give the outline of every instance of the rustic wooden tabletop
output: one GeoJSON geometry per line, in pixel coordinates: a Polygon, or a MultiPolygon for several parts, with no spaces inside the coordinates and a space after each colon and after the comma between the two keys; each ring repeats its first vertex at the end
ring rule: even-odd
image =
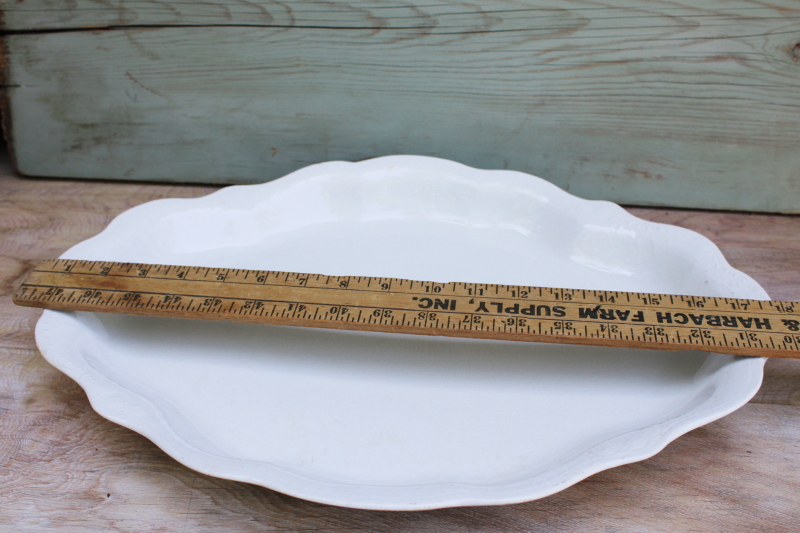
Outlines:
{"type": "MultiPolygon", "coordinates": [[[[23,178],[15,175],[5,157],[0,161],[0,471],[0,531],[55,531],[64,532],[127,531],[139,533],[153,531],[251,532],[260,531],[483,531],[523,532],[602,531],[613,532],[673,531],[800,531],[800,360],[769,360],[762,389],[751,402],[729,416],[683,435],[651,459],[601,472],[553,496],[524,504],[411,512],[378,512],[339,508],[307,502],[257,486],[205,476],[180,465],[145,438],[98,416],[92,409],[81,387],[47,363],[37,351],[32,331],[41,310],[13,306],[10,295],[36,261],[60,255],[65,249],[101,231],[117,214],[140,203],[165,197],[197,197],[213,191],[215,187],[23,178]]],[[[645,219],[682,226],[704,234],[720,247],[732,265],[755,277],[774,299],[800,300],[800,217],[640,208],[629,211],[645,219]]]]}

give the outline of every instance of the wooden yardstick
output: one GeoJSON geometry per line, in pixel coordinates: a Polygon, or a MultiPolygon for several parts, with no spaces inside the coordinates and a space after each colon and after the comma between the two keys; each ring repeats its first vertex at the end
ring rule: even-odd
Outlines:
{"type": "Polygon", "coordinates": [[[440,283],[388,278],[322,275],[267,271],[57,259],[41,261],[14,295],[15,304],[50,309],[115,313],[399,333],[669,350],[691,349],[739,355],[800,358],[800,303],[726,298],[452,282],[440,283]]]}

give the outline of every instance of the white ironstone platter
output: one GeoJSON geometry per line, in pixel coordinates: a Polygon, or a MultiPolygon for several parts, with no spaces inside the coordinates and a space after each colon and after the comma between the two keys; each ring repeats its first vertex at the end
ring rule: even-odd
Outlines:
{"type": "MultiPolygon", "coordinates": [[[[114,315],[45,311],[36,329],[37,343],[47,360],[77,381],[86,391],[96,412],[145,436],[185,466],[210,475],[252,483],[316,502],[367,509],[408,510],[520,502],[548,496],[604,469],[648,458],[685,432],[731,413],[750,399],[760,386],[764,360],[693,351],[669,352],[411,336],[114,315]]],[[[714,244],[690,230],[643,221],[609,202],[581,200],[539,178],[518,172],[478,170],[444,160],[414,156],[393,156],[356,163],[334,162],[315,165],[266,184],[228,187],[203,198],[158,200],[133,208],[117,217],[102,233],[69,249],[64,258],[408,278],[441,282],[458,281],[768,299],[757,282],[731,267],[714,244]]]]}

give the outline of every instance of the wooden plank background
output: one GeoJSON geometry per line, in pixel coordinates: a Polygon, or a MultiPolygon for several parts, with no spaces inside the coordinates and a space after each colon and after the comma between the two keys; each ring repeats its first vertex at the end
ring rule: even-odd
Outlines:
{"type": "Polygon", "coordinates": [[[315,162],[405,153],[443,157],[481,168],[509,168],[539,175],[578,195],[630,204],[789,212],[800,212],[800,5],[794,0],[777,0],[768,4],[753,0],[493,0],[489,2],[289,1],[250,1],[2,0],[4,38],[6,130],[19,170],[28,175],[222,183],[266,181],[315,162]]]}
{"type": "MultiPolygon", "coordinates": [[[[157,198],[196,197],[214,191],[213,187],[21,178],[14,175],[4,157],[0,161],[0,533],[38,532],[83,533],[117,531],[134,533],[188,531],[209,533],[327,531],[332,532],[532,532],[597,531],[621,533],[664,532],[797,532],[800,528],[800,360],[769,360],[764,383],[756,398],[733,414],[680,437],[651,459],[601,472],[551,497],[518,505],[457,508],[418,512],[382,512],[347,509],[306,502],[261,487],[204,476],[180,465],[145,438],[96,415],[79,385],[48,364],[36,349],[32,332],[40,310],[12,306],[10,295],[38,260],[59,255],[67,248],[101,231],[120,211],[157,198]]],[[[732,265],[755,277],[775,299],[800,300],[800,217],[639,208],[629,210],[639,217],[697,230],[717,243],[732,265]]]]}

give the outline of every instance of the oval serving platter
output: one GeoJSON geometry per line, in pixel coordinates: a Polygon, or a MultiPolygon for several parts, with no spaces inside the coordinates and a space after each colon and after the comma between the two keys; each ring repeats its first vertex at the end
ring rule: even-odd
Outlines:
{"type": "MultiPolygon", "coordinates": [[[[98,414],[144,435],[185,466],[210,475],[252,483],[316,502],[367,509],[408,510],[521,502],[547,496],[604,469],[650,457],[681,434],[732,412],[750,399],[760,386],[764,360],[690,351],[669,352],[394,335],[129,316],[45,311],[36,328],[37,343],[48,361],[79,382],[98,414]]],[[[768,299],[757,282],[729,266],[713,243],[693,231],[640,220],[613,203],[578,199],[542,179],[518,172],[478,170],[444,160],[414,156],[391,156],[357,163],[333,162],[311,166],[268,184],[228,187],[203,198],[157,200],[122,213],[100,234],[69,249],[62,258],[223,267],[421,279],[768,299]]]]}

